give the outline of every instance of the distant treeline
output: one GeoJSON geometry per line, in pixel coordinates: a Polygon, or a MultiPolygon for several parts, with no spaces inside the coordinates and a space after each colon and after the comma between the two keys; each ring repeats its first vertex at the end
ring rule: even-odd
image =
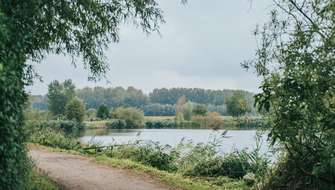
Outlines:
{"type": "MultiPolygon", "coordinates": [[[[234,92],[238,91],[244,94],[250,107],[253,107],[253,93],[240,90],[209,90],[197,88],[176,88],[166,89],[168,88],[155,89],[150,93],[148,95],[142,92],[142,90],[131,87],[126,88],[120,87],[111,88],[97,87],[92,88],[86,87],[85,88],[76,90],[76,96],[81,99],[82,99],[88,109],[92,108],[97,110],[100,105],[105,105],[111,109],[123,106],[124,107],[135,107],[143,110],[145,115],[175,115],[175,105],[177,101],[181,96],[185,96],[189,102],[206,105],[208,111],[214,111],[219,113],[222,115],[227,115],[226,101],[231,97],[234,92]]],[[[36,109],[47,109],[47,103],[46,96],[39,95],[31,96],[32,107],[36,109]]],[[[250,114],[254,113],[253,109],[250,114]]]]}

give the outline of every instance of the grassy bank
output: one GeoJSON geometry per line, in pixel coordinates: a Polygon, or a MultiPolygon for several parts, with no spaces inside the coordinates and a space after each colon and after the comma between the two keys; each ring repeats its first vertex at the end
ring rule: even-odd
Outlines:
{"type": "Polygon", "coordinates": [[[60,189],[58,185],[47,177],[47,176],[40,172],[39,172],[35,169],[33,169],[30,176],[31,180],[30,179],[30,184],[27,185],[28,189],[29,190],[56,190],[60,189]]]}

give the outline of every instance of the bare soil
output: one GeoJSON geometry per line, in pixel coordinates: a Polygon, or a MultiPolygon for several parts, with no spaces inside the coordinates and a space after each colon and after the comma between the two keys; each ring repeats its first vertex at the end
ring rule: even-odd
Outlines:
{"type": "Polygon", "coordinates": [[[35,147],[30,149],[29,153],[39,170],[45,173],[53,180],[65,189],[70,190],[171,190],[169,187],[154,180],[147,175],[143,175],[131,172],[131,170],[126,170],[114,168],[96,163],[90,158],[78,155],[72,155],[67,153],[57,152],[53,152],[40,148],[35,147]]]}

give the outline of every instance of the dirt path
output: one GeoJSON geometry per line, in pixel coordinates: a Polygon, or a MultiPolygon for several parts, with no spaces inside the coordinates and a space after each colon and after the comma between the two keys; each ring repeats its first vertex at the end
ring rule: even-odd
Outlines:
{"type": "Polygon", "coordinates": [[[50,178],[62,185],[65,189],[74,190],[169,190],[169,188],[155,181],[148,176],[142,175],[140,176],[130,172],[132,171],[113,168],[95,163],[89,158],[81,156],[58,152],[50,152],[46,150],[37,148],[30,149],[30,155],[36,163],[37,168],[47,173],[50,178]]]}

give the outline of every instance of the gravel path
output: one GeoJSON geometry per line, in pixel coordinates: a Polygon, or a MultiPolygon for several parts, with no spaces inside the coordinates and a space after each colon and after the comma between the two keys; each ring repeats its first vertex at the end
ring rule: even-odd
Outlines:
{"type": "Polygon", "coordinates": [[[129,170],[118,169],[102,165],[95,163],[89,158],[81,156],[58,152],[52,152],[38,148],[32,148],[29,153],[33,160],[35,161],[36,167],[46,173],[49,177],[68,190],[170,190],[166,186],[155,181],[148,176],[133,173],[129,170]]]}

